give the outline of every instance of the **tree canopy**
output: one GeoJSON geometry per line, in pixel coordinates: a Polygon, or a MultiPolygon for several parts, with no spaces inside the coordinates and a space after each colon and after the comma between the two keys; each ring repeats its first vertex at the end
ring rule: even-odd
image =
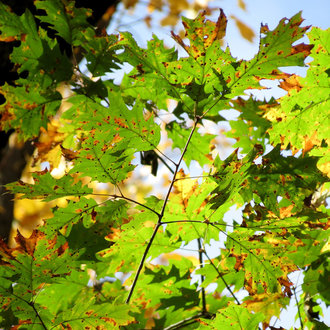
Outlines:
{"type": "Polygon", "coordinates": [[[227,17],[221,9],[216,21],[208,20],[204,10],[194,19],[182,18],[184,33],[172,33],[173,38],[186,55],[179,57],[177,48],[168,48],[155,34],[143,49],[128,32],[110,35],[103,29],[100,34],[88,20],[93,13],[71,1],[35,1],[36,8],[44,13],[36,17],[28,10],[19,16],[0,3],[0,41],[17,43],[10,57],[20,75],[14,84],[4,84],[0,90],[6,101],[1,107],[1,129],[15,131],[19,141],[32,140],[37,150],[34,154],[30,180],[21,180],[5,185],[18,199],[41,200],[52,211],[28,237],[17,230],[14,247],[1,240],[0,287],[0,326],[4,328],[45,329],[107,329],[111,328],[140,329],[242,329],[273,328],[270,319],[295,300],[301,328],[327,329],[319,317],[323,314],[319,302],[329,305],[329,229],[329,211],[325,202],[329,189],[329,85],[330,59],[329,31],[303,26],[301,13],[281,20],[272,31],[267,25],[261,25],[259,50],[251,60],[236,59],[222,42],[226,34],[227,17]],[[214,136],[207,131],[208,125],[226,121],[231,127],[224,135],[235,140],[235,151],[225,159],[220,159],[214,136]],[[263,80],[278,80],[287,94],[280,99],[258,100],[246,91],[263,89],[263,80]],[[127,189],[143,167],[150,167],[154,177],[165,175],[162,186],[149,191],[147,187],[154,183],[140,180],[134,194],[127,189]],[[285,73],[283,67],[304,66],[307,55],[310,59],[306,77],[285,73]],[[59,39],[50,37],[44,26],[72,46],[72,59],[59,46],[59,39]],[[290,277],[297,270],[304,275],[302,287],[296,288],[290,277]],[[115,75],[123,66],[131,68],[119,84],[114,82],[115,75]],[[78,47],[86,61],[86,68],[82,69],[75,57],[78,47]],[[240,217],[228,220],[229,210],[239,210],[240,217]],[[239,117],[228,119],[226,111],[236,111],[239,117]],[[198,175],[191,169],[195,163],[202,169],[198,175]],[[309,38],[309,45],[298,41],[305,35],[309,38]],[[164,141],[167,136],[172,142],[169,148],[164,141]],[[194,250],[195,256],[187,255],[185,250],[194,250]]]}

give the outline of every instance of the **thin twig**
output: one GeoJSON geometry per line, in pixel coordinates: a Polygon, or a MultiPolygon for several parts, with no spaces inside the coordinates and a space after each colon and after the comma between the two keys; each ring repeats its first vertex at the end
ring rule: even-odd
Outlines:
{"type": "MultiPolygon", "coordinates": [[[[197,240],[198,246],[198,250],[200,266],[201,270],[204,266],[203,265],[203,254],[204,250],[202,249],[201,238],[198,238],[197,240]]],[[[201,290],[202,296],[202,309],[203,313],[206,313],[207,311],[206,306],[206,302],[205,289],[203,286],[201,290]]],[[[204,275],[201,275],[201,283],[202,285],[205,279],[204,275]]]]}
{"type": "MultiPolygon", "coordinates": [[[[106,201],[103,202],[98,204],[99,205],[103,204],[112,199],[110,199],[110,198],[115,199],[121,199],[126,200],[142,207],[152,212],[158,216],[160,215],[158,212],[151,208],[135,200],[130,198],[123,195],[110,194],[98,193],[88,193],[88,195],[100,196],[109,197],[106,201]]],[[[95,208],[95,206],[90,207],[93,208],[95,208]]]]}
{"type": "Polygon", "coordinates": [[[174,174],[174,171],[167,163],[161,156],[157,154],[157,158],[169,169],[172,174],[174,174]]]}
{"type": "Polygon", "coordinates": [[[161,222],[162,226],[164,224],[181,223],[201,223],[208,224],[208,223],[204,221],[194,220],[172,220],[174,221],[169,221],[161,222]]]}
{"type": "MultiPolygon", "coordinates": [[[[228,227],[232,228],[236,228],[237,226],[225,223],[222,224],[217,222],[211,222],[207,219],[202,221],[203,220],[192,220],[184,219],[186,220],[181,220],[165,221],[161,223],[163,224],[182,223],[202,223],[207,225],[220,226],[228,227]]],[[[258,226],[242,227],[240,227],[240,230],[259,229],[261,230],[266,229],[275,229],[280,230],[280,228],[278,227],[269,227],[266,223],[264,228],[262,225],[258,226]]],[[[296,225],[292,226],[286,226],[286,228],[296,228],[300,227],[299,225],[296,225]]],[[[225,233],[226,235],[228,234],[226,233],[225,233]]]]}
{"type": "Polygon", "coordinates": [[[141,260],[137,271],[130,290],[128,296],[126,300],[126,304],[128,304],[134,291],[135,287],[137,283],[140,272],[141,272],[144,265],[145,260],[152,244],[155,237],[160,226],[160,222],[159,224],[158,222],[154,230],[146,248],[143,255],[141,260]]]}
{"type": "Polygon", "coordinates": [[[151,208],[135,200],[130,198],[123,195],[119,195],[113,194],[115,195],[106,195],[113,198],[123,199],[129,201],[146,209],[152,212],[158,216],[160,216],[160,214],[158,212],[151,208]]]}
{"type": "Polygon", "coordinates": [[[239,301],[233,292],[230,287],[227,283],[223,276],[219,271],[217,267],[215,265],[211,259],[208,255],[206,251],[204,251],[205,256],[206,256],[210,263],[216,271],[218,274],[218,275],[225,285],[227,290],[229,291],[232,296],[235,300],[238,305],[240,305],[240,303],[239,301]]]}
{"type": "Polygon", "coordinates": [[[172,180],[168,190],[165,198],[164,201],[162,209],[160,213],[160,217],[159,222],[161,222],[162,217],[163,217],[168,200],[172,189],[175,182],[176,176],[177,174],[182,161],[192,137],[196,129],[199,118],[196,118],[196,119],[193,126],[185,146],[183,150],[179,160],[176,166],[172,180]]]}
{"type": "Polygon", "coordinates": [[[185,180],[194,179],[203,178],[212,177],[212,175],[203,175],[199,176],[192,176],[186,177],[178,178],[174,181],[185,180]]]}
{"type": "Polygon", "coordinates": [[[186,323],[190,321],[195,320],[198,318],[203,316],[205,314],[201,313],[199,313],[193,316],[180,321],[165,328],[163,329],[166,330],[172,330],[177,329],[184,325],[186,325],[186,323]]]}
{"type": "Polygon", "coordinates": [[[36,308],[35,307],[33,302],[29,303],[28,303],[33,309],[36,314],[37,317],[40,321],[43,328],[47,330],[47,328],[45,324],[39,314],[36,308]]]}
{"type": "Polygon", "coordinates": [[[154,213],[158,214],[158,221],[155,227],[147,246],[142,257],[134,279],[127,298],[125,303],[128,304],[131,298],[133,293],[140,274],[149,251],[155,237],[159,228],[162,224],[162,219],[164,215],[166,206],[172,189],[174,184],[175,179],[182,161],[192,137],[197,125],[199,118],[196,118],[194,124],[182,153],[180,158],[178,162],[175,167],[175,169],[172,180],[167,192],[163,205],[163,206],[161,211],[159,215],[155,210],[154,213]]]}
{"type": "Polygon", "coordinates": [[[260,258],[249,249],[246,247],[241,243],[237,240],[233,238],[220,228],[217,227],[214,223],[210,223],[210,225],[216,228],[221,232],[226,235],[226,236],[245,250],[250,254],[257,259],[264,268],[269,275],[277,280],[278,280],[276,276],[267,268],[260,258]]]}
{"type": "Polygon", "coordinates": [[[158,153],[169,161],[174,165],[176,165],[176,163],[170,158],[156,147],[156,146],[153,145],[153,146],[158,153]]]}
{"type": "Polygon", "coordinates": [[[304,329],[304,327],[300,311],[299,306],[299,304],[296,293],[296,289],[297,288],[293,287],[294,294],[297,306],[298,312],[298,316],[300,321],[300,325],[302,330],[304,329]]]}

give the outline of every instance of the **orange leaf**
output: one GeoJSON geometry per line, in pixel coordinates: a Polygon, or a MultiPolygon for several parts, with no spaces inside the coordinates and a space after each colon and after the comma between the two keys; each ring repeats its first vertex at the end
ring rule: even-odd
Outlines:
{"type": "Polygon", "coordinates": [[[282,82],[280,83],[279,87],[287,91],[289,91],[293,89],[298,91],[301,90],[302,86],[300,84],[299,80],[300,80],[298,76],[293,74],[294,75],[289,76],[288,78],[284,78],[282,82]]]}
{"type": "Polygon", "coordinates": [[[64,148],[61,144],[61,147],[62,153],[66,160],[71,161],[72,161],[72,160],[77,158],[77,152],[64,148]]]}
{"type": "Polygon", "coordinates": [[[305,136],[304,138],[304,142],[303,155],[310,150],[316,145],[320,145],[321,143],[322,142],[318,139],[317,138],[317,130],[315,130],[311,136],[305,136]]]}

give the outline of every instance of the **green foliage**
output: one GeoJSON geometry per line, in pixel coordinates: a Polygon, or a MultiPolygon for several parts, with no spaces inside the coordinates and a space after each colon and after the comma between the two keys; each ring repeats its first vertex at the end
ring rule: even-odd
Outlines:
{"type": "Polygon", "coordinates": [[[231,305],[223,312],[221,317],[219,313],[214,320],[210,321],[204,320],[200,321],[201,325],[198,329],[254,329],[258,327],[259,322],[261,322],[264,318],[261,313],[253,314],[249,313],[246,309],[240,306],[235,305],[231,305]]]}
{"type": "Polygon", "coordinates": [[[203,12],[195,19],[183,19],[185,39],[173,33],[173,38],[188,54],[180,59],[175,48],[169,49],[155,35],[144,50],[129,33],[97,36],[87,21],[90,14],[87,10],[75,8],[73,1],[36,1],[37,8],[45,10],[46,14],[38,17],[71,46],[83,49],[89,73],[85,74],[62,53],[56,39],[51,39],[41,26],[38,30],[33,15],[28,11],[18,17],[0,3],[1,41],[21,41],[10,57],[20,71],[27,71],[26,78],[20,78],[15,86],[4,85],[0,90],[7,101],[1,108],[3,130],[15,129],[20,140],[39,138],[38,151],[60,145],[67,167],[60,178],[49,169],[32,173],[33,183],[18,181],[6,186],[20,198],[38,199],[53,203],[52,216],[26,238],[18,231],[15,248],[1,242],[0,286],[1,328],[42,329],[111,329],[123,326],[127,329],[183,327],[187,329],[256,329],[261,322],[266,329],[273,315],[278,316],[297,294],[289,276],[299,269],[305,276],[297,313],[301,323],[311,328],[327,327],[317,319],[321,312],[317,298],[329,305],[328,224],[329,212],[320,196],[328,189],[329,159],[329,32],[314,28],[307,34],[313,45],[295,44],[309,28],[300,26],[302,19],[299,13],[290,19],[283,19],[272,32],[267,25],[261,27],[259,51],[250,61],[233,59],[228,47],[224,49],[221,42],[226,32],[227,18],[221,10],[217,23],[207,20],[203,12]],[[141,151],[152,151],[166,166],[171,177],[163,195],[131,196],[123,188],[140,169],[132,162],[141,151]],[[236,109],[240,117],[229,121],[231,128],[225,135],[235,139],[235,151],[223,161],[214,153],[215,135],[201,133],[212,122],[225,121],[219,110],[236,109]],[[259,82],[264,79],[282,79],[280,86],[289,93],[279,100],[262,101],[244,97],[246,90],[263,89],[259,82]],[[285,74],[279,67],[304,65],[304,59],[309,55],[313,58],[305,78],[285,74]],[[133,67],[118,86],[106,75],[127,64],[133,67]],[[171,148],[180,150],[180,158],[174,159],[161,145],[161,130],[174,142],[171,148]],[[44,132],[50,133],[55,120],[59,128],[49,146],[41,139],[44,132]],[[169,99],[176,103],[170,122],[162,123],[162,114],[171,112],[168,108],[169,99]],[[240,210],[243,218],[230,222],[226,217],[234,206],[240,210]],[[197,180],[192,173],[186,173],[197,163],[204,171],[197,180]],[[210,245],[221,242],[221,247],[213,248],[213,257],[209,257],[210,245]],[[195,252],[193,258],[179,252],[187,250],[195,252]],[[67,85],[67,94],[57,92],[67,85]],[[207,290],[209,284],[215,287],[214,292],[207,290]],[[237,299],[243,291],[247,298],[237,299]]]}

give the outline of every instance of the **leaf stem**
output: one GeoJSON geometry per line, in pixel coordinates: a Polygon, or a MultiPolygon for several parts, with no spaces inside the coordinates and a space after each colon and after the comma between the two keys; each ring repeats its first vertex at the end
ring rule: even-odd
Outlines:
{"type": "MultiPolygon", "coordinates": [[[[158,153],[169,161],[174,165],[176,165],[176,163],[170,158],[156,147],[155,148],[155,149],[158,153]]],[[[173,171],[171,168],[171,172],[173,173],[173,171]]],[[[159,157],[158,154],[157,156],[159,157]]],[[[163,161],[162,158],[161,160],[163,161]]]]}
{"type": "Polygon", "coordinates": [[[269,270],[256,254],[253,253],[251,249],[249,249],[237,240],[233,238],[227,233],[221,229],[217,227],[214,223],[210,223],[210,225],[216,228],[221,232],[226,235],[228,239],[230,239],[245,250],[258,260],[262,266],[263,266],[265,270],[269,275],[269,276],[274,278],[278,281],[277,277],[273,274],[271,270],[269,270]]]}
{"type": "Polygon", "coordinates": [[[159,159],[169,170],[173,175],[174,173],[174,171],[173,170],[161,156],[157,154],[157,158],[159,158],[159,159]]]}
{"type": "Polygon", "coordinates": [[[162,226],[164,224],[181,223],[203,223],[207,224],[208,223],[204,221],[194,220],[172,220],[174,221],[169,221],[161,222],[162,226]]]}

